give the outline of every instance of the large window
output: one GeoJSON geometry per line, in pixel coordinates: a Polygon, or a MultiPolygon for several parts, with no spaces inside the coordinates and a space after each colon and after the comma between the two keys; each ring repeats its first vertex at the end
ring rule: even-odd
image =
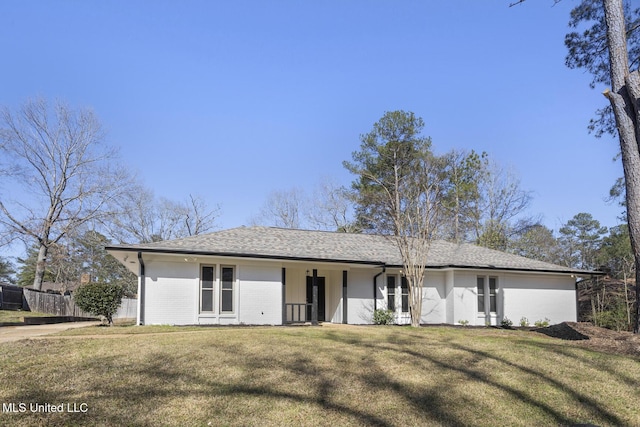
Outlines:
{"type": "Polygon", "coordinates": [[[201,291],[200,312],[213,312],[214,308],[214,293],[215,271],[215,266],[202,265],[201,268],[201,278],[200,285],[201,291]]]}
{"type": "Polygon", "coordinates": [[[478,312],[486,315],[495,314],[497,311],[497,277],[478,276],[477,281],[478,312]]]}
{"type": "Polygon", "coordinates": [[[484,293],[485,285],[485,278],[483,277],[477,277],[477,288],[478,308],[478,312],[481,313],[485,313],[485,291],[484,293]]]}
{"type": "Polygon", "coordinates": [[[231,266],[221,266],[221,313],[229,313],[234,311],[234,297],[235,269],[231,266]]]}
{"type": "Polygon", "coordinates": [[[405,313],[409,312],[409,294],[408,283],[407,278],[403,276],[401,279],[401,290],[402,308],[402,312],[405,313]]]}
{"type": "Polygon", "coordinates": [[[496,296],[497,278],[495,277],[489,277],[489,288],[490,308],[490,312],[492,313],[496,313],[496,296]]]}
{"type": "Polygon", "coordinates": [[[396,308],[395,297],[396,299],[396,276],[387,276],[387,309],[395,312],[396,308]]]}

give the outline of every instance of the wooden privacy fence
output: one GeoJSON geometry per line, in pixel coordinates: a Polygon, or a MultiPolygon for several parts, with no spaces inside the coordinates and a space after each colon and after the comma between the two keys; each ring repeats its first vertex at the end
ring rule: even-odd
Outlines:
{"type": "MultiPolygon", "coordinates": [[[[41,292],[25,288],[23,289],[25,304],[22,309],[59,316],[88,317],[96,317],[85,312],[78,307],[73,300],[72,296],[41,292]]],[[[116,319],[132,318],[135,319],[137,314],[137,299],[123,298],[121,305],[117,313],[112,317],[116,319]]]]}
{"type": "Polygon", "coordinates": [[[23,288],[17,286],[7,285],[0,285],[0,309],[5,310],[20,310],[23,306],[23,288]]]}
{"type": "Polygon", "coordinates": [[[58,316],[89,317],[94,317],[77,307],[71,296],[66,296],[58,294],[40,292],[24,288],[24,297],[27,307],[22,307],[25,309],[36,312],[45,313],[58,316]]]}

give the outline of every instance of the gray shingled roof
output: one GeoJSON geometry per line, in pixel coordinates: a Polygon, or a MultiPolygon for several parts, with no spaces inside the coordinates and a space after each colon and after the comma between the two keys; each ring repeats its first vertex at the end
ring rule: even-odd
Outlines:
{"type": "MultiPolygon", "coordinates": [[[[185,238],[146,244],[108,246],[109,251],[133,251],[250,257],[274,259],[288,259],[356,263],[376,265],[401,266],[402,262],[399,251],[393,239],[387,236],[288,229],[256,226],[236,228],[185,238]]],[[[457,244],[439,240],[431,243],[426,266],[436,268],[456,267],[465,268],[488,268],[492,269],[555,272],[579,274],[591,274],[595,272],[574,269],[468,244],[457,244]]]]}

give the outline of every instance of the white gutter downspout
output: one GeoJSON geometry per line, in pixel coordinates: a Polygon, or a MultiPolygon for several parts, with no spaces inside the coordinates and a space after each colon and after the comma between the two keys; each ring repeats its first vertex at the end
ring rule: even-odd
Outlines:
{"type": "Polygon", "coordinates": [[[381,275],[386,272],[386,265],[381,265],[382,271],[376,274],[373,278],[373,293],[374,313],[377,309],[377,278],[381,275]]]}

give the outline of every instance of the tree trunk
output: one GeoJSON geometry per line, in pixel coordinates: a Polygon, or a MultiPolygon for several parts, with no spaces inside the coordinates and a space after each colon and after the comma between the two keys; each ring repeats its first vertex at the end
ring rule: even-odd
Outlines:
{"type": "Polygon", "coordinates": [[[423,283],[424,277],[420,280],[418,271],[413,273],[414,277],[408,278],[410,306],[411,324],[412,327],[420,327],[421,322],[422,304],[423,287],[423,283]]]}
{"type": "Polygon", "coordinates": [[[628,331],[631,324],[631,317],[629,301],[628,292],[627,276],[626,271],[626,269],[623,273],[624,282],[625,300],[625,306],[627,317],[627,326],[626,330],[628,331]]]}
{"type": "Polygon", "coordinates": [[[454,234],[455,242],[459,244],[463,241],[460,235],[460,214],[461,216],[460,209],[460,199],[458,191],[456,191],[455,200],[455,206],[454,229],[454,234]]]}
{"type": "MultiPolygon", "coordinates": [[[[640,94],[640,77],[637,72],[630,73],[628,59],[626,35],[622,0],[604,0],[605,17],[607,28],[607,43],[609,50],[609,56],[612,90],[604,93],[611,103],[614,112],[619,138],[625,179],[627,215],[631,244],[636,266],[636,284],[640,283],[640,151],[638,143],[640,131],[637,104],[640,94]]],[[[636,309],[634,315],[634,333],[640,333],[640,287],[636,286],[636,309]]]]}
{"type": "Polygon", "coordinates": [[[40,244],[36,265],[33,286],[34,289],[39,291],[42,289],[42,285],[44,278],[46,267],[46,260],[48,252],[48,248],[45,244],[40,244]]]}

